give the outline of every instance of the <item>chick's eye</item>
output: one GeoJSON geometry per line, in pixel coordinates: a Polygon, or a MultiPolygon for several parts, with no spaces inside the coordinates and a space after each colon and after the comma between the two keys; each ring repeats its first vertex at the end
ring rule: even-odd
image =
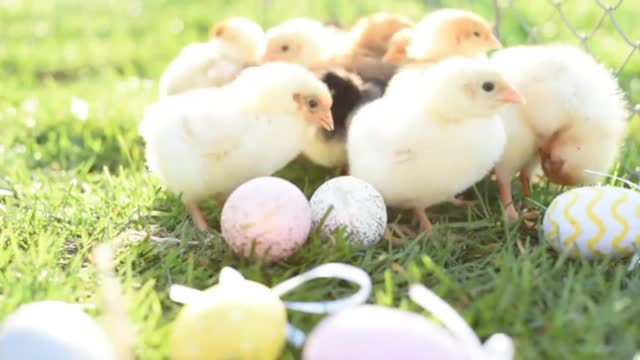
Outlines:
{"type": "Polygon", "coordinates": [[[289,51],[290,48],[289,45],[282,45],[280,48],[282,52],[286,52],[289,51]]]}
{"type": "Polygon", "coordinates": [[[318,103],[317,100],[313,99],[312,99],[308,101],[308,105],[310,109],[314,109],[318,107],[318,103]]]}
{"type": "Polygon", "coordinates": [[[494,90],[495,86],[496,85],[492,82],[484,82],[482,85],[482,89],[486,92],[490,92],[494,90]]]}
{"type": "Polygon", "coordinates": [[[480,32],[476,31],[474,33],[473,31],[473,35],[476,37],[480,37],[481,36],[480,32]]]}

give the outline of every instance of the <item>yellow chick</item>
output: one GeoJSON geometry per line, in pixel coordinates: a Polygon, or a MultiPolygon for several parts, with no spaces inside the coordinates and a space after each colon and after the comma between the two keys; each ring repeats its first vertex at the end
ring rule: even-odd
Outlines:
{"type": "Polygon", "coordinates": [[[267,31],[267,48],[264,61],[284,61],[297,63],[315,70],[321,70],[330,67],[340,67],[347,71],[353,72],[367,80],[378,80],[386,83],[396,71],[396,66],[382,61],[389,42],[394,33],[401,29],[411,25],[411,21],[403,17],[386,13],[377,13],[360,20],[347,32],[332,26],[326,26],[317,21],[304,18],[295,18],[284,22],[272,28],[267,31]]]}
{"type": "Polygon", "coordinates": [[[261,27],[250,19],[239,17],[232,17],[215,24],[210,30],[210,41],[188,44],[169,65],[163,74],[160,81],[160,96],[166,96],[181,93],[192,89],[221,86],[231,81],[246,67],[256,65],[261,61],[266,44],[265,36],[261,27]]]}
{"type": "Polygon", "coordinates": [[[500,73],[487,63],[457,57],[444,60],[428,68],[425,75],[429,77],[429,82],[411,84],[414,96],[408,97],[386,96],[363,107],[354,117],[348,134],[347,149],[351,174],[372,184],[383,196],[388,207],[413,208],[424,232],[430,231],[431,223],[425,212],[425,208],[447,201],[453,196],[469,188],[490,172],[502,155],[506,138],[504,127],[497,113],[502,106],[509,103],[519,103],[523,101],[516,89],[505,80],[500,73]]]}
{"type": "Polygon", "coordinates": [[[282,61],[294,63],[309,67],[325,62],[334,52],[337,47],[342,46],[343,37],[341,33],[327,27],[321,23],[315,20],[304,18],[293,18],[271,28],[266,33],[266,39],[267,43],[264,58],[264,62],[276,61],[282,61]]]}
{"type": "MultiPolygon", "coordinates": [[[[626,105],[617,81],[607,69],[595,61],[591,55],[576,47],[564,45],[547,45],[542,46],[518,46],[499,51],[492,56],[492,62],[504,72],[506,77],[518,87],[526,99],[526,104],[510,110],[508,117],[515,118],[521,125],[510,133],[505,156],[498,168],[503,172],[498,178],[503,200],[511,200],[511,181],[516,172],[539,162],[545,174],[552,182],[563,185],[593,184],[599,177],[589,174],[584,171],[607,172],[617,159],[625,134],[627,114],[626,105]]],[[[525,169],[520,175],[525,187],[530,172],[525,169]]],[[[517,213],[509,209],[510,219],[517,219],[517,213]]]]}
{"type": "Polygon", "coordinates": [[[493,49],[498,49],[502,47],[501,43],[494,35],[490,24],[482,17],[472,12],[458,9],[440,9],[429,14],[415,26],[412,32],[411,39],[406,51],[409,60],[430,61],[436,61],[451,56],[475,57],[493,49]]]}
{"type": "Polygon", "coordinates": [[[282,168],[299,155],[305,144],[305,137],[310,128],[321,127],[328,130],[333,130],[333,121],[331,113],[332,99],[327,86],[308,70],[296,64],[271,63],[245,69],[234,81],[220,88],[199,89],[162,99],[147,108],[139,130],[146,143],[145,157],[148,167],[168,188],[181,195],[197,227],[202,230],[208,228],[205,219],[198,207],[199,202],[211,196],[228,194],[241,184],[253,178],[270,175],[282,168]]]}
{"type": "Polygon", "coordinates": [[[397,64],[404,64],[391,80],[387,88],[387,94],[391,94],[398,88],[408,88],[399,84],[403,82],[411,82],[421,78],[424,69],[434,63],[449,57],[458,56],[484,60],[488,51],[502,47],[500,41],[493,35],[490,24],[477,14],[468,11],[453,9],[442,9],[430,13],[412,29],[406,29],[395,34],[385,55],[383,60],[397,64]]]}

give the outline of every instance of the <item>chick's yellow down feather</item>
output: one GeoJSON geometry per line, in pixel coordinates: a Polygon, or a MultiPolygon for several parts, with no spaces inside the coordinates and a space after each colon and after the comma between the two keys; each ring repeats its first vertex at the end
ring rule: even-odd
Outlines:
{"type": "Polygon", "coordinates": [[[453,9],[441,9],[428,14],[413,29],[403,29],[392,37],[389,48],[384,58],[387,61],[402,65],[391,80],[387,89],[387,94],[392,94],[398,89],[407,88],[399,83],[415,81],[427,81],[429,80],[418,80],[425,69],[431,65],[449,57],[464,57],[485,60],[488,51],[502,47],[502,43],[493,35],[490,24],[477,14],[468,11],[453,9]]]}
{"type": "Polygon", "coordinates": [[[327,87],[309,71],[296,64],[271,63],[246,69],[232,82],[220,88],[197,89],[181,94],[164,98],[148,107],[140,127],[140,132],[146,143],[145,155],[149,169],[158,176],[166,187],[181,195],[199,228],[206,228],[206,224],[197,207],[198,202],[217,194],[226,195],[242,183],[256,177],[270,175],[286,165],[300,154],[303,148],[308,128],[323,127],[329,130],[333,129],[331,110],[332,99],[327,87]]]}
{"type": "Polygon", "coordinates": [[[385,12],[380,12],[362,18],[352,26],[344,43],[344,47],[328,61],[334,65],[339,65],[350,71],[354,71],[366,79],[375,78],[387,82],[395,72],[397,67],[393,64],[383,59],[388,51],[392,39],[398,32],[413,27],[413,22],[406,17],[385,12]]]}
{"type": "MultiPolygon", "coordinates": [[[[505,156],[497,170],[502,171],[502,183],[509,183],[516,172],[529,164],[540,163],[545,174],[552,182],[564,185],[590,184],[597,181],[599,177],[588,174],[586,170],[605,172],[609,170],[616,160],[625,134],[627,114],[626,105],[616,79],[605,67],[597,63],[591,55],[576,47],[565,45],[545,45],[541,46],[518,46],[498,51],[492,57],[492,62],[504,72],[506,77],[521,91],[526,100],[526,104],[520,105],[505,117],[513,117],[522,126],[510,133],[505,156]]],[[[508,198],[509,185],[503,184],[503,198],[508,198]]],[[[512,219],[517,217],[510,211],[512,219]]]]}
{"type": "Polygon", "coordinates": [[[232,17],[218,23],[213,26],[210,33],[211,39],[207,42],[199,42],[190,44],[183,48],[177,58],[172,61],[162,75],[160,82],[160,96],[166,96],[181,93],[192,89],[221,86],[231,81],[246,67],[256,65],[261,61],[266,44],[265,36],[261,27],[250,19],[239,17],[232,17]]]}
{"type": "Polygon", "coordinates": [[[462,58],[450,58],[442,61],[428,68],[425,75],[429,77],[429,82],[411,84],[412,88],[407,90],[412,96],[400,97],[386,96],[365,106],[354,116],[348,136],[347,145],[348,157],[352,175],[369,182],[380,191],[388,206],[402,208],[415,208],[424,230],[429,231],[430,223],[424,212],[424,208],[446,201],[473,185],[487,174],[501,157],[506,139],[503,123],[497,115],[499,109],[506,103],[517,103],[523,101],[518,93],[490,64],[462,58]]]}
{"type": "Polygon", "coordinates": [[[299,64],[306,67],[310,67],[323,63],[342,46],[346,38],[344,34],[324,25],[318,21],[306,18],[292,18],[281,23],[267,30],[266,35],[267,44],[264,59],[265,62],[274,61],[282,61],[299,64]]]}
{"type": "Polygon", "coordinates": [[[431,12],[422,19],[413,29],[406,50],[407,61],[437,61],[451,56],[474,57],[489,50],[501,48],[501,43],[492,32],[491,25],[479,15],[469,11],[445,8],[431,12]]]}

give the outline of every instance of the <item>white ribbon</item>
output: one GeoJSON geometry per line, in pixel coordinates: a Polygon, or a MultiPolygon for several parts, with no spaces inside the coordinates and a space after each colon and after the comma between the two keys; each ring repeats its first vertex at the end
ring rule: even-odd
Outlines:
{"type": "Polygon", "coordinates": [[[272,288],[280,297],[307,282],[312,280],[324,278],[333,278],[348,281],[359,285],[360,289],[354,294],[348,297],[332,301],[312,302],[300,302],[284,301],[285,305],[288,309],[307,313],[318,314],[330,314],[349,306],[359,305],[366,302],[371,292],[372,286],[371,280],[367,273],[361,269],[353,266],[340,263],[328,263],[314,268],[309,271],[287,280],[277,285],[272,288]]]}
{"type": "Polygon", "coordinates": [[[444,324],[453,335],[461,341],[472,354],[472,359],[483,360],[510,360],[514,358],[515,347],[512,339],[508,336],[504,334],[496,334],[492,336],[483,344],[475,333],[461,316],[447,303],[436,294],[429,289],[422,285],[414,284],[410,286],[409,293],[411,300],[430,312],[444,324]]]}
{"type": "Polygon", "coordinates": [[[637,191],[640,191],[640,186],[639,186],[628,180],[619,177],[604,173],[590,170],[585,170],[585,173],[592,175],[599,176],[619,181],[629,186],[633,189],[637,191]]]}
{"type": "MultiPolygon", "coordinates": [[[[285,281],[273,287],[272,290],[280,297],[307,282],[312,280],[324,278],[333,278],[348,281],[359,285],[360,289],[353,295],[337,300],[313,302],[283,302],[287,309],[315,314],[324,314],[333,313],[350,306],[360,305],[366,302],[371,292],[372,286],[371,280],[367,273],[358,267],[340,263],[329,263],[319,266],[285,281]]],[[[185,304],[196,301],[202,296],[203,292],[199,290],[180,285],[171,285],[169,297],[175,302],[185,304]]],[[[306,335],[302,330],[288,323],[286,330],[288,343],[297,348],[302,347],[306,339],[306,335]]],[[[244,277],[236,270],[226,266],[221,271],[218,284],[245,281],[244,277]]]]}

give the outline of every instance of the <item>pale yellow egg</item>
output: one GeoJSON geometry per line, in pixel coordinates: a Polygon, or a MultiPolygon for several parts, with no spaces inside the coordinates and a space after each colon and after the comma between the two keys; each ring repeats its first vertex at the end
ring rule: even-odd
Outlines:
{"type": "Polygon", "coordinates": [[[278,358],[285,344],[287,316],[285,306],[277,295],[270,288],[255,282],[241,279],[221,283],[205,291],[197,299],[187,304],[181,311],[174,325],[172,340],[172,354],[174,360],[274,360],[278,358]]]}

